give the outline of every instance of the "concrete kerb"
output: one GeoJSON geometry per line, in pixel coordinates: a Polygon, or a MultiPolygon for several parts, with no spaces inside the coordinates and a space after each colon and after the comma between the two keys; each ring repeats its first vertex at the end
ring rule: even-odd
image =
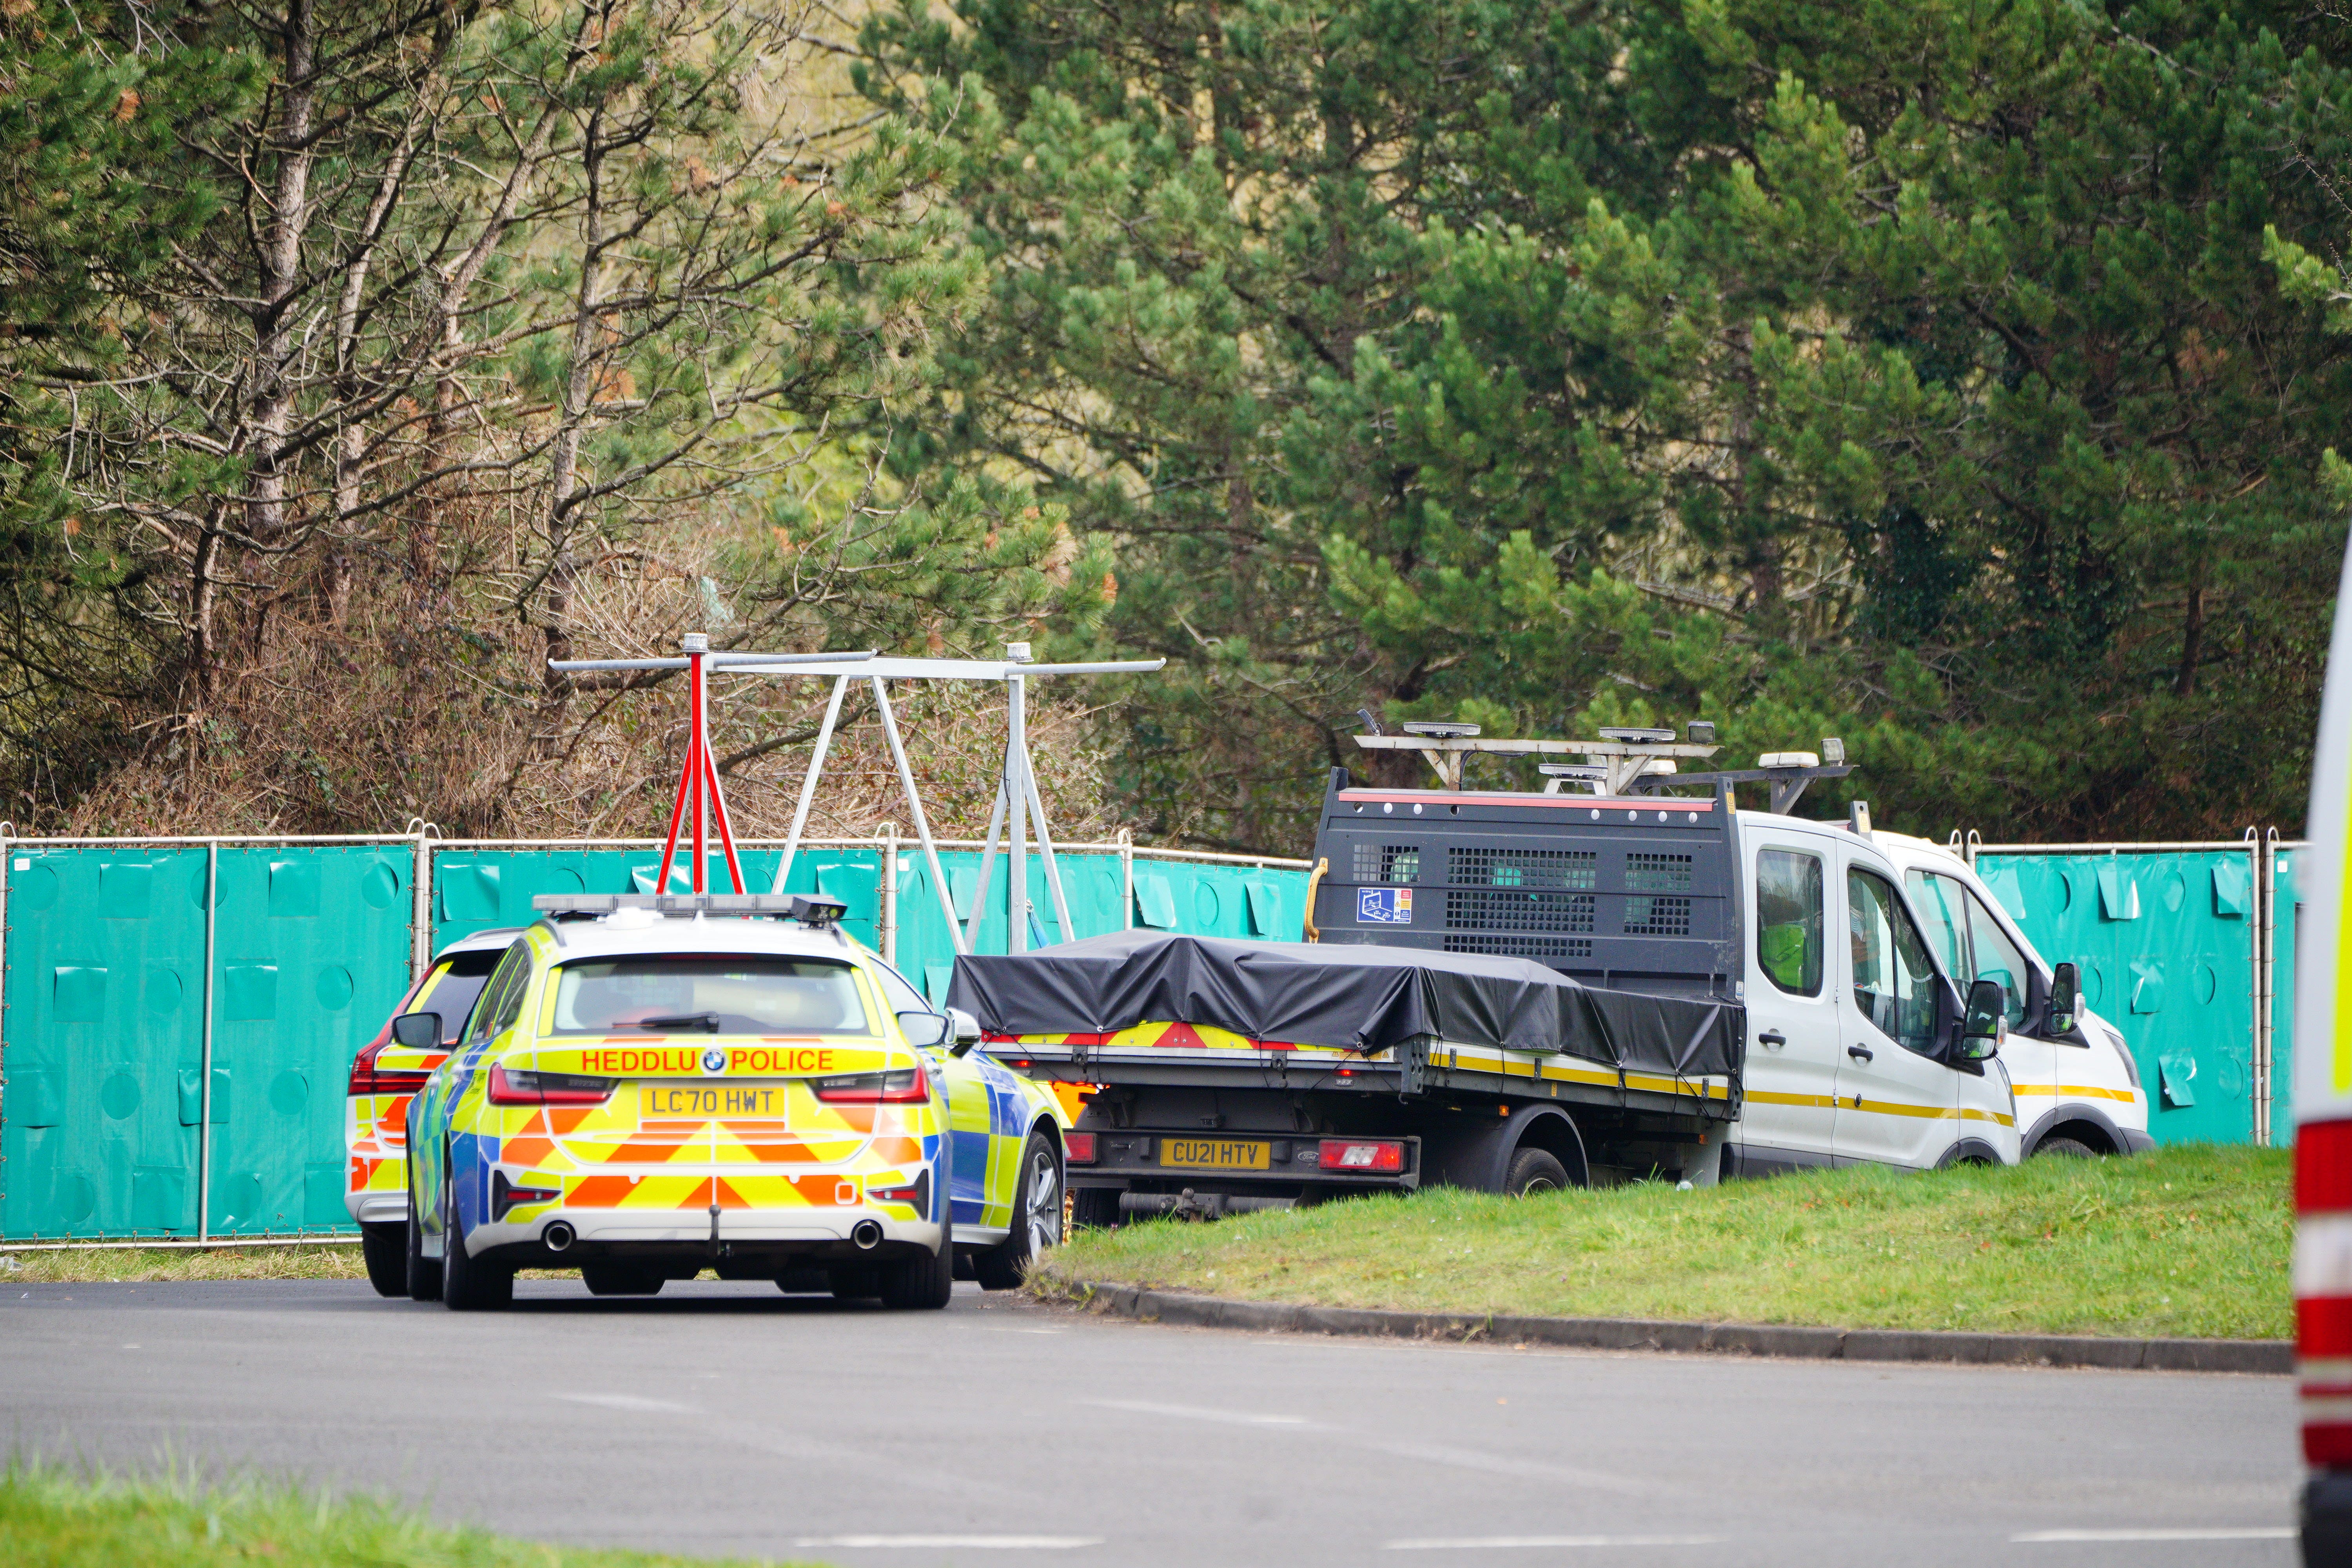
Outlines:
{"type": "Polygon", "coordinates": [[[2291,1342],[2015,1334],[1686,1322],[1631,1319],[1531,1317],[1399,1311],[1236,1300],[1107,1282],[1057,1281],[1045,1284],[1041,1294],[1087,1311],[1171,1325],[1345,1335],[1876,1362],[1911,1362],[2292,1374],[2295,1350],[2291,1342]]]}

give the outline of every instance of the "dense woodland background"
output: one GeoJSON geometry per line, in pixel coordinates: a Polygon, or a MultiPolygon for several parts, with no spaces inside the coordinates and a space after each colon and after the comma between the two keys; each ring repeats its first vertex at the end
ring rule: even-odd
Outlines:
{"type": "MultiPolygon", "coordinates": [[[[1164,677],[1069,688],[1046,704],[1041,762],[1063,831],[1297,853],[1329,764],[1376,772],[1349,741],[1358,708],[1552,737],[1628,721],[1717,720],[1733,758],[1842,735],[1882,824],[2026,838],[2233,837],[2250,823],[2299,824],[2352,475],[2352,20],[2322,5],[1954,0],[976,0],[893,9],[782,0],[0,1],[0,777],[17,831],[375,831],[421,815],[457,833],[648,832],[667,807],[683,693],[551,677],[545,658],[665,651],[691,628],[726,646],[983,653],[1019,637],[1055,655],[1166,655],[1164,677]]],[[[823,686],[730,682],[715,705],[732,799],[754,833],[786,815],[823,686]]],[[[959,826],[983,819],[997,722],[983,690],[919,697],[916,746],[959,826]]],[[[821,826],[861,829],[894,814],[865,723],[821,826]]]]}

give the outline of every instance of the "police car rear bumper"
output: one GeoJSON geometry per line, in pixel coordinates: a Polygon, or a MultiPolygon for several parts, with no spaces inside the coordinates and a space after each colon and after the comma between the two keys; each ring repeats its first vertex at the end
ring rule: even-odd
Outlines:
{"type": "Polygon", "coordinates": [[[721,1209],[715,1217],[706,1209],[645,1211],[546,1206],[508,1220],[475,1226],[467,1233],[468,1256],[518,1247],[548,1252],[551,1267],[572,1266],[583,1259],[653,1249],[667,1252],[691,1247],[829,1257],[914,1247],[937,1252],[946,1228],[937,1221],[909,1218],[905,1205],[865,1205],[812,1207],[721,1209]],[[859,1246],[859,1226],[869,1220],[881,1233],[874,1247],[859,1246]],[[559,1223],[570,1227],[572,1238],[561,1247],[551,1246],[550,1227],[559,1223]]]}

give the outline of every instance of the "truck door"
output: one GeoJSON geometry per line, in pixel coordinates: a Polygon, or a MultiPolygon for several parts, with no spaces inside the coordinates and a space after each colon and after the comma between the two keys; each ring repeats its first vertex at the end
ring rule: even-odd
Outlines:
{"type": "Polygon", "coordinates": [[[1752,837],[1750,873],[1756,948],[1750,958],[1746,998],[1750,1036],[1746,1055],[1744,1105],[1736,1131],[1742,1174],[1759,1174],[1832,1163],[1834,1103],[1841,1040],[1829,944],[1829,894],[1833,876],[1825,841],[1760,828],[1752,837]]]}
{"type": "Polygon", "coordinates": [[[1997,1059],[1999,1066],[1979,1081],[1963,1073],[1960,1085],[1962,1136],[1980,1137],[2011,1161],[2018,1156],[2009,1139],[2052,1107],[2057,1092],[2053,1048],[2046,1042],[2013,1032],[2026,1020],[2030,962],[1990,914],[1974,888],[1956,875],[1914,868],[1906,873],[1905,885],[1931,949],[1948,973],[1965,988],[1973,978],[1990,978],[2003,984],[2011,1035],[1997,1059]]]}
{"type": "Polygon", "coordinates": [[[1836,1080],[1835,1148],[1838,1163],[1878,1163],[1916,1168],[1935,1165],[1956,1139],[1959,1114],[1958,1075],[1933,1058],[1938,1047],[1937,990],[1939,979],[1927,946],[1888,876],[1875,862],[1842,851],[1846,918],[1838,1010],[1843,1048],[1836,1080]]]}

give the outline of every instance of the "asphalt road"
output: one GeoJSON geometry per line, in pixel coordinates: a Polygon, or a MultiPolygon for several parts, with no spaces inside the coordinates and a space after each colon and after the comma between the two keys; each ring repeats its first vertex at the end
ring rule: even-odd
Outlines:
{"type": "Polygon", "coordinates": [[[413,1496],[435,1511],[528,1537],[888,1568],[946,1564],[1488,1564],[1929,1565],[2285,1564],[2296,1462],[2291,1381],[2222,1375],[1821,1363],[1247,1335],[1087,1319],[961,1288],[944,1314],[895,1314],[743,1285],[676,1285],[654,1302],[593,1301],[573,1282],[524,1283],[512,1313],[474,1316],[375,1298],[362,1283],[280,1282],[8,1287],[0,1276],[0,1414],[15,1447],[142,1468],[163,1456],[413,1496]]]}

